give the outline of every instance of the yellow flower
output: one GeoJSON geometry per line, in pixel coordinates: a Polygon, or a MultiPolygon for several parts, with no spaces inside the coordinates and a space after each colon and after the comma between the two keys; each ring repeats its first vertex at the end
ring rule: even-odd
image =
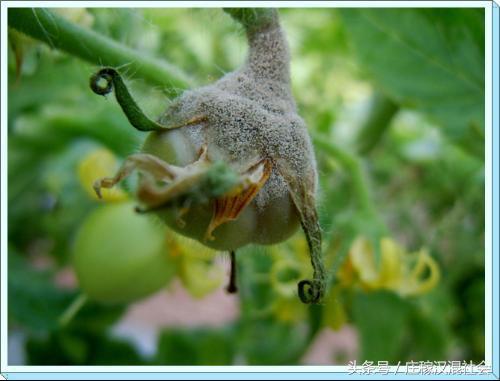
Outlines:
{"type": "Polygon", "coordinates": [[[287,323],[292,323],[305,320],[307,316],[307,310],[305,305],[296,301],[296,296],[291,298],[279,298],[274,301],[272,305],[272,309],[273,313],[277,320],[287,323]]]}
{"type": "Polygon", "coordinates": [[[177,273],[183,285],[192,297],[197,298],[202,298],[220,288],[226,277],[224,270],[221,266],[214,262],[216,251],[208,248],[193,240],[170,231],[168,237],[167,244],[170,254],[177,259],[178,271],[177,273]]]}
{"type": "MultiPolygon", "coordinates": [[[[78,174],[80,182],[84,189],[91,198],[98,200],[98,198],[93,187],[94,181],[98,178],[102,178],[115,171],[118,166],[118,161],[112,152],[104,148],[98,148],[86,155],[80,162],[78,166],[78,174]]],[[[122,202],[128,200],[127,194],[121,188],[115,188],[111,189],[102,189],[102,200],[109,202],[122,202]]]]}
{"type": "Polygon", "coordinates": [[[324,310],[323,315],[323,321],[325,325],[333,330],[338,330],[348,321],[347,314],[342,297],[342,292],[340,285],[334,285],[331,289],[329,294],[325,302],[324,310]]]}
{"type": "Polygon", "coordinates": [[[437,263],[425,249],[412,253],[408,252],[393,240],[389,238],[382,238],[380,242],[381,259],[378,267],[375,262],[374,250],[370,241],[363,237],[358,237],[353,243],[349,252],[349,256],[339,272],[339,280],[344,287],[356,284],[367,290],[385,289],[390,290],[402,296],[410,296],[423,294],[434,288],[440,278],[440,271],[437,263]]]}

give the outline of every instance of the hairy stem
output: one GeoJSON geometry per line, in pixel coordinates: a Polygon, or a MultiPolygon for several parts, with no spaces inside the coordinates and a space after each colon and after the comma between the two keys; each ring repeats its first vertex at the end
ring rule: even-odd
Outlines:
{"type": "Polygon", "coordinates": [[[302,302],[306,304],[316,304],[321,302],[324,296],[326,290],[327,276],[322,257],[321,232],[317,216],[316,210],[306,211],[307,215],[303,217],[302,226],[306,236],[310,253],[311,264],[313,268],[313,279],[301,280],[298,284],[298,295],[302,302]]]}
{"type": "Polygon", "coordinates": [[[269,8],[223,8],[224,12],[228,13],[231,17],[241,23],[246,30],[251,30],[258,29],[267,25],[274,22],[275,18],[277,17],[277,13],[275,9],[269,8]]]}
{"type": "Polygon", "coordinates": [[[247,60],[243,70],[260,79],[276,81],[282,84],[290,83],[290,58],[288,44],[284,33],[280,25],[278,11],[273,8],[230,8],[224,10],[229,14],[244,27],[246,32],[249,48],[247,60]]]}
{"type": "Polygon", "coordinates": [[[389,126],[392,119],[399,109],[399,105],[395,103],[384,95],[378,92],[373,95],[368,115],[360,130],[356,143],[358,152],[362,155],[367,155],[379,142],[389,126]]]}
{"type": "Polygon", "coordinates": [[[90,86],[94,93],[101,95],[106,95],[114,89],[115,96],[119,104],[132,126],[141,131],[158,131],[167,130],[168,128],[148,118],[140,108],[132,97],[121,77],[115,69],[107,67],[100,70],[90,78],[90,86]]]}
{"type": "Polygon", "coordinates": [[[69,21],[45,8],[9,8],[8,13],[8,25],[13,28],[36,39],[44,42],[53,48],[59,49],[97,65],[102,65],[118,67],[127,64],[127,68],[133,76],[147,80],[153,84],[168,87],[188,88],[194,86],[194,81],[178,68],[167,62],[150,57],[141,52],[136,51],[91,30],[82,27],[69,21]]]}

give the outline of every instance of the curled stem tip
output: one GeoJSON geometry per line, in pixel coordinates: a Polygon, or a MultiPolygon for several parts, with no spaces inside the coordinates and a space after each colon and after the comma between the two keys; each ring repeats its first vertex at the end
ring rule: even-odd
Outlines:
{"type": "Polygon", "coordinates": [[[312,280],[303,280],[298,283],[298,294],[301,301],[306,304],[317,304],[321,303],[325,293],[327,280],[326,279],[326,273],[321,257],[321,253],[315,252],[311,252],[311,260],[314,274],[312,280]]]}
{"type": "Polygon", "coordinates": [[[107,95],[114,89],[116,99],[132,126],[141,131],[164,131],[170,129],[166,126],[164,126],[154,121],[147,117],[134,100],[119,73],[113,68],[106,66],[90,77],[90,86],[93,92],[99,95],[107,95]]]}
{"type": "Polygon", "coordinates": [[[298,291],[299,297],[302,302],[306,304],[316,304],[320,303],[323,297],[324,293],[324,286],[321,280],[303,280],[298,283],[298,291]]]}

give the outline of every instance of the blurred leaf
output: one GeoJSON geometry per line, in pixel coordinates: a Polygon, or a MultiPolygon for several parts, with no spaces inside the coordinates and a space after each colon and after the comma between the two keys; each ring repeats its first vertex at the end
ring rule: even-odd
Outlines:
{"type": "Polygon", "coordinates": [[[454,293],[457,297],[460,308],[459,312],[455,318],[454,325],[458,331],[462,341],[468,344],[467,350],[463,355],[466,359],[478,362],[484,360],[485,333],[484,318],[485,320],[484,297],[485,288],[484,273],[484,267],[468,267],[454,286],[454,293]]]}
{"type": "Polygon", "coordinates": [[[353,319],[359,331],[361,351],[359,355],[359,361],[388,361],[393,364],[400,360],[399,354],[401,350],[401,346],[406,333],[406,322],[409,310],[404,300],[394,294],[386,292],[377,292],[375,293],[357,293],[354,298],[352,309],[353,319]]]}
{"type": "Polygon", "coordinates": [[[427,316],[415,308],[410,315],[410,330],[412,333],[407,343],[408,353],[407,357],[415,361],[440,361],[444,358],[446,358],[447,342],[449,340],[448,331],[442,320],[433,318],[432,316],[427,316]]]}
{"type": "Polygon", "coordinates": [[[90,349],[90,355],[87,361],[87,364],[98,365],[125,365],[129,366],[134,365],[150,365],[137,352],[133,345],[123,340],[105,337],[99,337],[93,344],[90,349]]]}
{"type": "Polygon", "coordinates": [[[80,142],[67,146],[57,155],[52,156],[32,155],[27,154],[29,150],[20,148],[25,146],[12,137],[9,154],[9,176],[12,176],[12,182],[9,182],[9,240],[20,247],[34,239],[42,239],[50,241],[52,246],[50,252],[45,253],[53,256],[64,262],[69,254],[68,245],[72,238],[72,233],[84,217],[96,204],[85,194],[78,181],[76,174],[76,165],[83,155],[95,146],[86,142],[80,142]],[[19,157],[18,152],[25,152],[24,157],[19,157]]]}
{"type": "Polygon", "coordinates": [[[29,68],[24,62],[22,76],[16,80],[14,75],[9,75],[9,99],[8,106],[9,122],[20,113],[26,111],[33,111],[38,109],[47,103],[51,102],[59,103],[81,98],[82,90],[88,89],[87,77],[88,77],[88,67],[81,65],[75,65],[73,59],[68,57],[62,57],[49,51],[48,48],[42,46],[36,42],[32,42],[28,51],[30,59],[32,63],[29,68]]]}
{"type": "MultiPolygon", "coordinates": [[[[9,251],[9,269],[8,286],[9,308],[9,324],[16,323],[22,325],[35,334],[60,330],[59,318],[77,296],[75,291],[58,288],[53,281],[53,272],[49,271],[36,270],[11,247],[9,251]]],[[[125,306],[104,307],[94,302],[87,302],[68,325],[80,332],[102,332],[119,319],[125,310],[125,306]]]]}
{"type": "Polygon", "coordinates": [[[28,364],[47,365],[148,365],[148,362],[140,356],[132,345],[125,341],[108,337],[104,334],[90,334],[86,332],[68,331],[60,331],[51,334],[46,337],[32,337],[28,339],[26,346],[28,364]]]}
{"type": "Polygon", "coordinates": [[[238,348],[241,351],[249,365],[290,365],[297,364],[305,349],[309,338],[308,333],[308,328],[302,324],[293,324],[280,322],[272,319],[250,319],[248,316],[243,322],[239,331],[238,348]]]}
{"type": "Polygon", "coordinates": [[[9,266],[8,287],[9,309],[9,323],[15,322],[27,328],[31,331],[38,332],[49,331],[57,328],[59,317],[75,297],[76,293],[72,291],[63,290],[56,287],[52,280],[52,274],[47,271],[39,271],[35,270],[19,255],[11,248],[9,250],[9,266]]]}
{"type": "Polygon", "coordinates": [[[199,328],[192,330],[169,330],[162,332],[158,345],[158,351],[154,361],[159,365],[194,365],[198,364],[209,365],[228,365],[232,364],[235,349],[232,337],[234,332],[231,328],[219,329],[208,329],[199,328]]]}
{"type": "Polygon", "coordinates": [[[238,253],[238,272],[239,292],[241,303],[241,308],[243,316],[251,316],[252,314],[267,310],[274,301],[274,296],[270,282],[270,273],[273,262],[272,258],[264,247],[251,245],[241,249],[238,253]]]}
{"type": "Polygon", "coordinates": [[[443,128],[443,132],[453,141],[461,145],[481,158],[484,153],[484,9],[363,9],[359,9],[343,9],[341,13],[361,65],[366,69],[369,75],[381,89],[403,106],[411,107],[423,112],[435,119],[443,128]]]}
{"type": "Polygon", "coordinates": [[[105,331],[120,319],[126,311],[127,307],[124,305],[117,305],[109,306],[100,304],[96,302],[88,301],[85,304],[68,325],[70,329],[80,332],[87,332],[96,335],[105,331]]]}
{"type": "Polygon", "coordinates": [[[130,126],[125,117],[116,109],[110,109],[108,105],[91,102],[82,102],[77,106],[67,106],[63,107],[47,105],[36,113],[26,114],[18,119],[13,132],[12,137],[24,145],[26,149],[36,150],[44,155],[53,155],[78,139],[94,140],[107,147],[119,155],[125,156],[134,151],[140,143],[140,134],[130,126]],[[90,114],[82,110],[87,107],[93,110],[90,114]],[[51,146],[51,150],[46,149],[51,146]]]}

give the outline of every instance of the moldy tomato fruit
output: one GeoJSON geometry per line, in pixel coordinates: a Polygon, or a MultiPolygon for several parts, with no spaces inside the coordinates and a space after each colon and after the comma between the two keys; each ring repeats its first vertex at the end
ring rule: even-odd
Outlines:
{"type": "Polygon", "coordinates": [[[248,58],[243,67],[226,75],[212,85],[188,91],[176,99],[157,123],[144,115],[130,95],[118,72],[111,68],[104,68],[91,78],[91,87],[97,94],[106,94],[114,88],[116,97],[132,125],[143,131],[151,131],[140,153],[128,157],[120,171],[114,177],[98,180],[95,185],[96,192],[113,186],[136,169],[142,174],[137,195],[144,211],[154,211],[172,228],[213,248],[233,251],[249,243],[272,244],[287,239],[301,224],[308,240],[314,273],[313,279],[299,282],[299,295],[304,303],[316,303],[320,301],[325,289],[325,272],[321,258],[321,234],[315,207],[317,180],[315,157],[305,123],[297,113],[295,102],[291,93],[288,45],[280,25],[277,11],[272,9],[227,9],[228,13],[245,27],[249,46],[248,58]]]}

